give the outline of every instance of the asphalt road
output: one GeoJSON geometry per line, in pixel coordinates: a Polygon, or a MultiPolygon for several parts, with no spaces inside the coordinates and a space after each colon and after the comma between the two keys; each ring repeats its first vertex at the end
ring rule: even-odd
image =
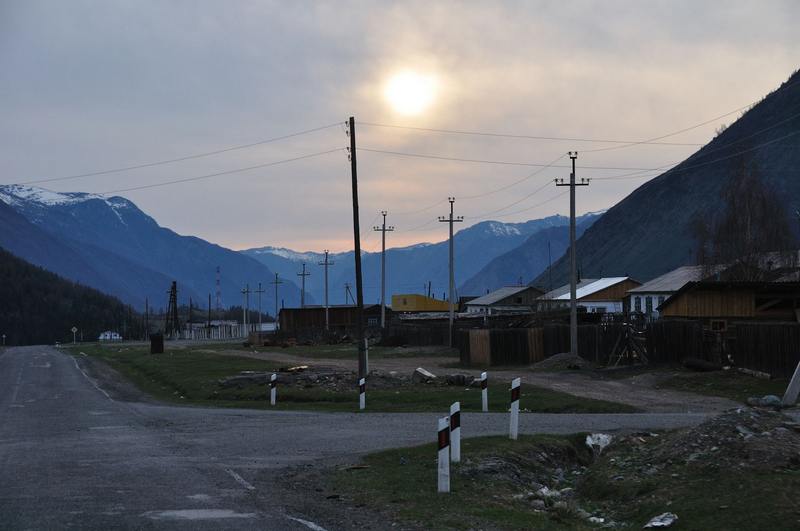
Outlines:
{"type": "MultiPolygon", "coordinates": [[[[0,529],[319,529],[327,526],[323,517],[292,513],[284,491],[272,480],[290,465],[308,463],[324,466],[351,461],[361,454],[380,449],[431,442],[435,439],[436,414],[354,414],[213,409],[117,401],[89,377],[72,356],[48,346],[10,348],[0,355],[0,529]]],[[[520,433],[567,433],[583,431],[652,430],[699,424],[706,416],[702,414],[522,414],[520,433]]],[[[462,414],[463,437],[507,433],[507,414],[462,414]]]]}

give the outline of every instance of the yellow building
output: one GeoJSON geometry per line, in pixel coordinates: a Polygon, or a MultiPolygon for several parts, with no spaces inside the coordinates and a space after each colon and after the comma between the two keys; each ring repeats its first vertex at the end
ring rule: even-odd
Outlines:
{"type": "Polygon", "coordinates": [[[403,294],[392,296],[392,312],[436,312],[449,310],[449,304],[447,301],[434,299],[421,294],[403,294]]]}

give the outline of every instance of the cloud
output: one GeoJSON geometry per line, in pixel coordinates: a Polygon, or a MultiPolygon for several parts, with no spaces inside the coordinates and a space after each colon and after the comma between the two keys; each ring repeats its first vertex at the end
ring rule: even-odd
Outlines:
{"type": "MultiPolygon", "coordinates": [[[[759,99],[795,71],[800,47],[792,23],[800,14],[796,2],[726,2],[725,9],[703,2],[382,2],[18,2],[3,2],[0,16],[0,183],[66,175],[213,150],[356,117],[360,121],[431,127],[588,138],[642,139],[677,130],[759,99]],[[386,76],[405,67],[433,73],[442,81],[442,94],[426,116],[412,118],[395,115],[381,97],[386,76]]],[[[345,249],[352,238],[349,169],[345,155],[337,153],[310,160],[224,178],[125,194],[165,226],[236,248],[270,244],[306,249],[345,249]]],[[[433,223],[427,231],[403,232],[441,214],[441,208],[404,216],[391,213],[417,210],[450,195],[466,197],[497,188],[531,174],[533,168],[457,163],[359,152],[362,221],[366,224],[381,209],[389,209],[397,245],[444,238],[443,228],[433,223]]],[[[588,150],[597,144],[502,139],[434,134],[358,125],[358,143],[365,147],[457,157],[547,163],[568,149],[588,150]]],[[[342,128],[333,128],[289,141],[178,164],[52,184],[58,190],[105,191],[251,165],[348,145],[342,128]]],[[[690,147],[645,146],[579,156],[579,165],[650,167],[681,160],[694,150],[690,147]]],[[[567,171],[553,168],[509,190],[478,199],[458,201],[457,210],[465,215],[495,211],[567,171]]],[[[633,180],[598,182],[579,201],[579,211],[610,207],[641,183],[633,180]]],[[[517,221],[567,210],[563,198],[502,220],[517,221]]],[[[718,123],[673,138],[683,142],[707,142],[718,123]]],[[[546,189],[509,212],[540,203],[554,194],[546,189]]],[[[613,171],[584,171],[586,176],[610,175],[613,171]]]]}

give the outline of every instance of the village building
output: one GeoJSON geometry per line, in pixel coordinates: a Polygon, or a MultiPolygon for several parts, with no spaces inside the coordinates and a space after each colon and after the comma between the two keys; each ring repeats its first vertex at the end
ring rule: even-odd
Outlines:
{"type": "Polygon", "coordinates": [[[630,311],[644,314],[648,318],[654,319],[659,317],[658,307],[662,305],[666,300],[677,292],[689,282],[702,281],[705,268],[701,266],[683,266],[658,277],[628,291],[630,311]]]}
{"type": "Polygon", "coordinates": [[[101,341],[120,341],[124,338],[118,333],[113,331],[104,331],[99,335],[98,340],[101,341]]]}
{"type": "Polygon", "coordinates": [[[393,295],[391,301],[391,307],[393,312],[398,313],[417,313],[440,312],[445,312],[449,311],[449,302],[446,300],[441,300],[429,297],[419,294],[400,294],[398,295],[393,295]]]}
{"type": "MultiPolygon", "coordinates": [[[[584,279],[578,283],[576,291],[577,305],[590,313],[620,313],[626,310],[628,291],[641,285],[641,283],[629,277],[610,277],[597,279],[584,279]]],[[[570,302],[570,285],[566,284],[541,296],[538,300],[537,309],[542,311],[568,307],[570,302]]]]}
{"type": "Polygon", "coordinates": [[[504,313],[526,313],[532,311],[537,299],[543,294],[543,291],[533,286],[516,286],[512,287],[504,287],[480,297],[475,298],[466,302],[465,306],[467,314],[475,314],[492,315],[504,313]]]}
{"type": "MultiPolygon", "coordinates": [[[[326,316],[326,310],[324,306],[315,305],[311,306],[308,305],[302,308],[282,308],[279,313],[279,327],[282,332],[295,333],[300,331],[325,330],[326,316]]],[[[356,313],[357,307],[353,305],[330,305],[328,309],[329,330],[340,332],[347,332],[356,329],[356,313]]],[[[363,313],[365,327],[380,327],[381,307],[378,303],[373,305],[365,305],[363,313]]],[[[387,321],[391,319],[392,312],[391,308],[386,308],[386,315],[387,321]]]]}
{"type": "Polygon", "coordinates": [[[726,281],[689,282],[657,308],[662,318],[699,319],[715,330],[726,329],[728,321],[765,321],[798,322],[800,314],[800,282],[748,282],[726,281]]]}

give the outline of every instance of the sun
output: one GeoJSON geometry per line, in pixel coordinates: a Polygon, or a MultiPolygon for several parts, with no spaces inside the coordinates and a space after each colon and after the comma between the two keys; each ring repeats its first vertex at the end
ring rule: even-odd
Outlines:
{"type": "Polygon", "coordinates": [[[435,99],[437,90],[437,81],[433,76],[421,74],[413,71],[407,70],[395,74],[389,78],[384,87],[384,96],[395,111],[404,115],[417,115],[428,109],[435,99]]]}

